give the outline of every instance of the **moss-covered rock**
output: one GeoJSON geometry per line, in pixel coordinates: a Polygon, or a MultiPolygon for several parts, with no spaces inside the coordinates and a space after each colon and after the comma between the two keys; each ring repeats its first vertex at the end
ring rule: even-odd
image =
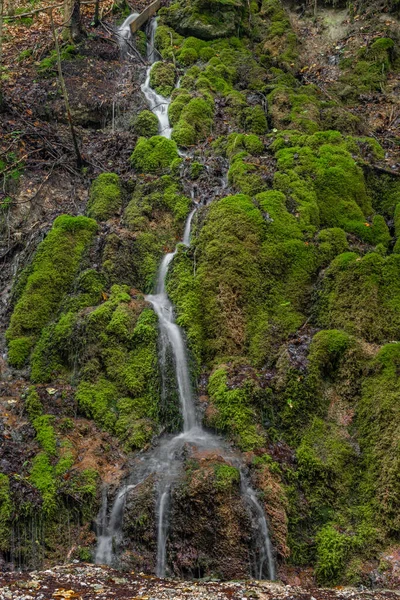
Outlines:
{"type": "Polygon", "coordinates": [[[180,34],[186,36],[192,36],[205,40],[211,40],[219,38],[228,37],[236,34],[236,28],[240,24],[244,9],[244,5],[242,0],[219,0],[215,1],[207,0],[187,0],[187,1],[173,4],[164,12],[163,17],[168,25],[172,27],[180,34]]]}
{"type": "Polygon", "coordinates": [[[149,137],[154,136],[158,134],[159,125],[157,117],[154,113],[149,110],[143,110],[135,117],[131,121],[131,125],[134,131],[138,136],[149,137]]]}
{"type": "Polygon", "coordinates": [[[27,279],[24,289],[14,309],[6,335],[8,343],[10,364],[17,367],[22,367],[26,361],[42,329],[55,315],[62,301],[70,289],[80,263],[84,254],[87,250],[97,230],[97,225],[95,221],[86,217],[75,217],[64,215],[55,220],[52,229],[39,247],[34,257],[30,274],[27,279]]]}
{"type": "Polygon", "coordinates": [[[176,143],[172,140],[167,139],[161,136],[154,136],[148,139],[142,137],[139,139],[131,156],[131,164],[139,171],[148,173],[161,172],[171,167],[173,161],[178,158],[178,152],[176,143]]]}
{"type": "Polygon", "coordinates": [[[117,214],[120,210],[122,205],[121,188],[120,179],[118,175],[111,173],[101,173],[93,182],[91,187],[89,200],[87,208],[87,212],[88,216],[99,221],[106,220],[117,214]]]}
{"type": "Polygon", "coordinates": [[[171,94],[175,86],[175,81],[176,77],[175,68],[172,63],[163,62],[159,62],[155,63],[151,70],[150,75],[150,86],[159,94],[165,97],[169,97],[171,94]]]}

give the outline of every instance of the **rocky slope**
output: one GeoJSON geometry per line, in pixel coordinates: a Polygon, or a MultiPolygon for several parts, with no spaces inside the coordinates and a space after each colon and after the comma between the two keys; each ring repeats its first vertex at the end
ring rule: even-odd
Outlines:
{"type": "MultiPolygon", "coordinates": [[[[191,370],[204,425],[222,435],[259,494],[267,516],[278,565],[278,576],[286,583],[353,584],[396,588],[399,575],[399,432],[400,296],[399,19],[397,2],[320,5],[316,19],[298,3],[183,0],[160,9],[156,43],[161,60],[152,68],[151,86],[172,99],[169,111],[173,139],[159,138],[156,121],[139,89],[146,70],[141,61],[121,54],[109,33],[90,27],[90,7],[84,19],[90,35],[75,46],[63,46],[63,69],[86,166],[77,170],[58,86],[48,18],[43,15],[31,23],[8,22],[5,51],[8,68],[3,86],[1,123],[1,306],[0,553],[3,569],[38,569],[67,560],[91,560],[96,542],[96,518],[105,497],[109,508],[120,483],[144,452],[166,433],[180,431],[181,422],[173,370],[162,380],[158,364],[157,317],[143,296],[152,290],[160,258],[179,241],[193,199],[198,203],[191,248],[179,247],[168,280],[168,290],[190,350],[191,370]]],[[[189,446],[183,451],[181,477],[173,493],[167,553],[170,574],[181,577],[247,578],[252,574],[254,543],[249,514],[241,503],[239,471],[219,451],[202,453],[189,446]]],[[[125,568],[154,573],[156,546],[156,481],[149,479],[127,497],[119,564],[125,568]]],[[[367,593],[314,591],[259,584],[217,586],[221,597],[368,598],[367,593]]],[[[110,572],[88,566],[72,568],[73,587],[83,598],[82,577],[104,586],[110,572]]],[[[134,588],[120,594],[167,594],[158,580],[124,576],[134,588]]],[[[67,589],[67,569],[51,572],[45,585],[67,589]]],[[[140,31],[132,42],[145,55],[146,31],[140,31]]],[[[214,593],[210,582],[199,597],[214,593]]],[[[188,584],[171,584],[183,594],[188,584]]]]}

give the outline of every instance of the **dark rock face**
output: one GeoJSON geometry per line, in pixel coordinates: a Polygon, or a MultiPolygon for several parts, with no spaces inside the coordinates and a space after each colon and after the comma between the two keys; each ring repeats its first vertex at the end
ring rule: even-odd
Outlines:
{"type": "Polygon", "coordinates": [[[237,578],[249,578],[250,572],[251,521],[240,493],[240,485],[236,469],[227,465],[220,457],[216,458],[212,456],[199,461],[191,459],[186,462],[184,475],[173,492],[170,519],[170,530],[167,548],[169,564],[173,574],[182,577],[196,577],[215,576],[222,579],[237,578]]]}
{"type": "Polygon", "coordinates": [[[131,490],[127,495],[122,533],[123,537],[121,544],[122,553],[120,559],[122,567],[131,568],[142,570],[148,573],[155,573],[155,567],[157,547],[156,516],[156,497],[155,480],[154,476],[149,476],[144,482],[131,490]]]}
{"type": "Polygon", "coordinates": [[[193,2],[188,1],[185,6],[179,5],[170,8],[166,20],[167,23],[183,36],[193,36],[205,40],[210,40],[227,37],[235,35],[240,20],[243,4],[240,0],[231,0],[228,2],[223,2],[207,0],[196,0],[193,2]]]}

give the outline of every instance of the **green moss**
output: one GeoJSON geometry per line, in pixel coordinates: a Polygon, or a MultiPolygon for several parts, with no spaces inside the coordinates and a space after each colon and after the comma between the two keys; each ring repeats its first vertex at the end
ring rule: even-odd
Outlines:
{"type": "Polygon", "coordinates": [[[362,388],[361,399],[357,409],[357,426],[362,454],[363,482],[361,488],[364,499],[373,507],[374,517],[384,528],[388,535],[396,535],[400,524],[399,515],[397,508],[400,497],[400,488],[398,474],[400,464],[399,391],[400,344],[396,343],[384,345],[373,360],[369,374],[362,382],[362,388]]]}
{"type": "Polygon", "coordinates": [[[99,221],[106,220],[118,213],[122,205],[120,180],[117,174],[109,173],[101,173],[93,182],[91,188],[87,211],[88,216],[99,221]]]}
{"type": "Polygon", "coordinates": [[[57,491],[53,468],[46,452],[41,452],[33,459],[30,477],[30,481],[40,492],[43,500],[42,511],[48,517],[54,514],[57,507],[57,502],[56,495],[57,491]]]}
{"type": "Polygon", "coordinates": [[[116,385],[102,377],[95,383],[91,383],[84,381],[80,383],[77,389],[76,396],[79,408],[85,416],[93,419],[101,427],[109,431],[113,431],[117,417],[115,409],[119,394],[116,385]]]}
{"type": "Polygon", "coordinates": [[[175,81],[176,77],[175,68],[172,63],[163,62],[159,62],[155,63],[151,70],[150,75],[150,86],[159,94],[165,97],[169,97],[171,94],[175,86],[175,81]]]}
{"type": "MultiPolygon", "coordinates": [[[[194,144],[205,139],[210,132],[213,122],[213,102],[208,98],[193,98],[187,103],[185,103],[179,113],[179,118],[172,132],[172,138],[178,145],[186,147],[194,144]]],[[[178,109],[171,106],[172,113],[178,109]]]]}
{"type": "Polygon", "coordinates": [[[264,111],[261,106],[254,106],[256,107],[247,108],[245,111],[245,121],[244,125],[246,132],[254,134],[262,135],[266,134],[268,130],[268,126],[266,116],[264,111]]]}
{"type": "Polygon", "coordinates": [[[51,456],[57,454],[56,443],[56,437],[53,425],[54,421],[54,417],[51,415],[43,415],[36,417],[33,421],[33,425],[35,429],[36,433],[36,438],[38,442],[46,454],[51,456]]]}
{"type": "Polygon", "coordinates": [[[229,489],[236,485],[240,482],[240,474],[238,469],[234,467],[227,464],[217,464],[214,470],[216,478],[216,485],[217,489],[222,490],[229,489]]]}
{"type": "Polygon", "coordinates": [[[4,474],[0,473],[0,550],[4,552],[8,550],[10,546],[11,536],[11,530],[12,504],[10,490],[9,478],[4,474]]]}
{"type": "MultiPolygon", "coordinates": [[[[372,211],[363,171],[357,164],[347,147],[349,142],[342,137],[339,132],[319,132],[312,136],[303,136],[297,133],[279,135],[273,145],[276,150],[279,171],[275,176],[275,187],[286,193],[290,192],[297,205],[297,212],[304,227],[313,226],[340,227],[364,239],[374,241],[374,235],[365,222],[366,218],[372,211]]],[[[353,144],[351,151],[357,151],[353,144]]]]}
{"type": "Polygon", "coordinates": [[[375,91],[381,91],[391,67],[393,56],[394,41],[389,38],[381,38],[374,41],[370,47],[362,47],[355,56],[342,60],[341,65],[343,72],[339,81],[342,88],[337,90],[341,96],[349,100],[353,100],[358,98],[360,94],[369,93],[375,91]]]}
{"type": "Polygon", "coordinates": [[[40,245],[33,260],[31,272],[27,279],[24,290],[14,309],[6,335],[10,350],[9,360],[12,365],[21,367],[26,359],[41,330],[55,314],[67,292],[70,288],[77,270],[84,254],[92,240],[97,229],[97,224],[91,219],[84,217],[72,217],[65,215],[56,219],[51,230],[45,239],[40,245]]]}
{"type": "Polygon", "coordinates": [[[43,406],[41,402],[40,398],[35,386],[31,386],[28,391],[27,395],[25,399],[25,409],[28,415],[30,421],[33,422],[36,418],[41,416],[43,413],[43,406]]]}
{"type": "Polygon", "coordinates": [[[197,52],[194,48],[188,47],[184,47],[180,52],[178,56],[178,62],[184,66],[189,66],[195,63],[196,63],[199,58],[199,56],[197,52]]]}
{"type": "Polygon", "coordinates": [[[319,531],[316,539],[317,545],[317,565],[316,572],[318,579],[321,583],[336,583],[344,571],[351,548],[351,538],[350,538],[331,525],[327,525],[319,531]]]}
{"type": "Polygon", "coordinates": [[[249,401],[251,396],[251,382],[244,386],[236,389],[230,389],[227,384],[228,382],[227,370],[222,367],[213,372],[209,380],[208,391],[213,408],[217,410],[208,419],[208,424],[217,429],[229,433],[238,445],[244,451],[254,450],[264,445],[264,438],[260,434],[256,424],[256,414],[254,409],[249,401]]]}
{"type": "Polygon", "coordinates": [[[400,263],[400,257],[396,254],[384,257],[377,253],[370,253],[361,258],[356,253],[347,253],[337,256],[326,271],[319,297],[317,316],[318,323],[324,327],[337,327],[363,338],[370,342],[381,343],[398,338],[400,333],[400,323],[398,313],[398,306],[400,299],[400,290],[398,282],[400,263]]]}
{"type": "Polygon", "coordinates": [[[132,165],[138,170],[142,172],[150,173],[163,171],[169,168],[174,160],[178,157],[178,153],[176,143],[172,140],[167,139],[161,136],[154,136],[148,139],[139,138],[131,158],[132,165]]]}
{"type": "Polygon", "coordinates": [[[132,119],[130,123],[135,133],[139,136],[149,137],[156,136],[158,133],[159,125],[157,117],[154,113],[149,110],[142,110],[137,116],[132,119]]]}

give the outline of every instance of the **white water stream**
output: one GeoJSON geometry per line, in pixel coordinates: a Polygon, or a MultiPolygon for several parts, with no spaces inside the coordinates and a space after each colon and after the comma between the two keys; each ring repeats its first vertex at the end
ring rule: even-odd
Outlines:
{"type": "MultiPolygon", "coordinates": [[[[183,432],[175,436],[164,436],[152,450],[138,456],[135,466],[128,481],[117,494],[107,523],[107,493],[103,499],[103,506],[99,516],[99,534],[95,562],[101,564],[112,564],[120,540],[124,509],[127,493],[145,480],[150,474],[156,474],[158,482],[157,524],[157,561],[156,574],[161,577],[165,577],[167,564],[166,544],[168,532],[170,492],[180,473],[182,450],[186,444],[205,450],[217,449],[222,456],[234,464],[237,460],[222,438],[205,431],[197,414],[187,357],[187,351],[182,332],[175,321],[173,306],[167,295],[166,282],[169,267],[176,253],[176,250],[165,255],[160,265],[154,294],[146,297],[147,301],[151,303],[158,317],[160,336],[160,368],[165,374],[167,350],[171,352],[174,363],[176,381],[183,420],[183,432]]],[[[275,571],[272,546],[270,541],[267,523],[262,507],[245,476],[241,472],[241,492],[258,530],[258,558],[254,576],[262,579],[267,572],[269,579],[275,579],[275,571]]],[[[151,109],[158,118],[160,135],[170,139],[171,131],[168,116],[169,100],[157,94],[150,86],[150,73],[152,64],[158,59],[154,44],[157,22],[154,17],[148,28],[149,36],[147,47],[147,55],[150,65],[146,73],[145,83],[141,87],[151,109]]],[[[190,246],[191,223],[197,208],[193,208],[187,219],[182,242],[186,246],[190,246]]],[[[136,18],[132,14],[120,28],[120,36],[127,40],[130,33],[129,23],[136,18]]]]}

